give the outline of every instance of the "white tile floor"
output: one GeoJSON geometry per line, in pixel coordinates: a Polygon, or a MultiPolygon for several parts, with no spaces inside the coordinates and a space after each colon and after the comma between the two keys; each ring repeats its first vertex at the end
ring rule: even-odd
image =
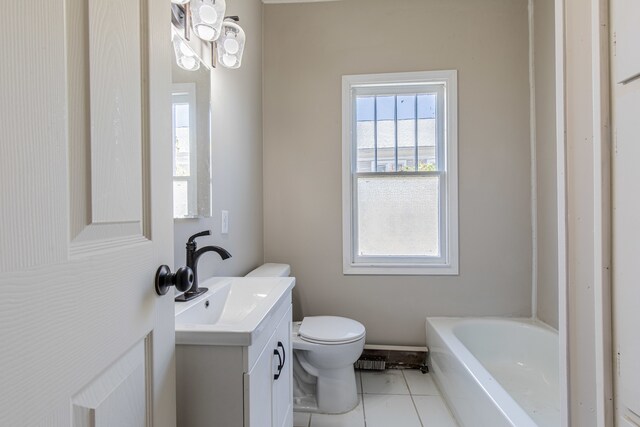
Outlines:
{"type": "Polygon", "coordinates": [[[294,413],[294,427],[414,427],[458,427],[430,374],[423,374],[417,370],[388,370],[383,372],[371,371],[356,371],[356,377],[359,396],[359,404],[354,410],[346,414],[336,415],[294,413]]]}

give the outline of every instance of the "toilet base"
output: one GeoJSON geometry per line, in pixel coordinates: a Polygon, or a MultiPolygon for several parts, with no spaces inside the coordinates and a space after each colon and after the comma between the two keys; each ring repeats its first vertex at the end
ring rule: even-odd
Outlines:
{"type": "Polygon", "coordinates": [[[294,351],[293,364],[294,378],[293,397],[294,411],[330,414],[339,414],[351,411],[358,405],[358,399],[354,369],[352,364],[342,368],[323,370],[317,370],[318,376],[312,375],[304,369],[300,359],[305,360],[303,356],[294,351]]]}
{"type": "Polygon", "coordinates": [[[329,377],[325,376],[322,380],[318,379],[314,393],[303,393],[294,386],[293,399],[293,410],[296,412],[307,412],[323,414],[343,414],[352,410],[358,405],[358,393],[356,387],[355,374],[352,367],[350,372],[341,372],[338,381],[329,377]],[[344,380],[350,377],[353,379],[353,382],[344,380]]]}
{"type": "Polygon", "coordinates": [[[321,411],[318,406],[315,396],[303,396],[305,397],[294,398],[293,411],[295,412],[324,414],[337,415],[349,412],[357,407],[358,399],[356,399],[356,405],[352,408],[346,410],[342,412],[331,412],[321,411]]]}
{"type": "Polygon", "coordinates": [[[322,371],[318,377],[317,389],[317,398],[319,411],[323,413],[338,414],[348,412],[354,409],[358,403],[355,374],[353,364],[343,368],[322,371]]]}
{"type": "Polygon", "coordinates": [[[295,412],[316,413],[320,413],[318,406],[316,397],[312,395],[308,395],[310,396],[294,397],[293,410],[295,412]]]}

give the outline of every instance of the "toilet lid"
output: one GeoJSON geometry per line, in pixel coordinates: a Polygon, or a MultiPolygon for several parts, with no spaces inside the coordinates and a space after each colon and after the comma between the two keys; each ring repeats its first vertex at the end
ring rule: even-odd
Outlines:
{"type": "Polygon", "coordinates": [[[316,342],[338,343],[343,342],[352,342],[362,338],[365,334],[365,327],[360,323],[354,320],[346,318],[333,316],[313,316],[304,318],[301,324],[298,332],[301,338],[316,342]]]}

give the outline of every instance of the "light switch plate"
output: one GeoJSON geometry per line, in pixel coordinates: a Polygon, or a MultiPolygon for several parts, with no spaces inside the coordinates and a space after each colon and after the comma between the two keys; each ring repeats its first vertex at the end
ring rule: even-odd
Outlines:
{"type": "Polygon", "coordinates": [[[229,224],[229,212],[226,210],[222,210],[221,213],[221,233],[224,234],[228,234],[229,224]]]}

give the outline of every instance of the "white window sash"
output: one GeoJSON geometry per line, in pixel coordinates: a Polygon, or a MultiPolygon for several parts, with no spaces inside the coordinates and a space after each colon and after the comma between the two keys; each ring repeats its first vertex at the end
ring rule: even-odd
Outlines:
{"type": "Polygon", "coordinates": [[[362,274],[419,275],[423,274],[444,275],[458,275],[458,228],[457,205],[457,74],[455,70],[423,73],[401,73],[373,75],[343,76],[343,273],[348,274],[362,274]],[[404,176],[438,176],[440,187],[439,225],[440,229],[440,256],[361,256],[357,254],[358,246],[358,215],[357,184],[358,178],[372,176],[378,178],[404,176]],[[356,96],[377,95],[428,94],[437,92],[438,112],[446,112],[437,116],[438,123],[437,164],[437,170],[432,172],[373,172],[357,173],[356,114],[355,105],[356,96]]]}

